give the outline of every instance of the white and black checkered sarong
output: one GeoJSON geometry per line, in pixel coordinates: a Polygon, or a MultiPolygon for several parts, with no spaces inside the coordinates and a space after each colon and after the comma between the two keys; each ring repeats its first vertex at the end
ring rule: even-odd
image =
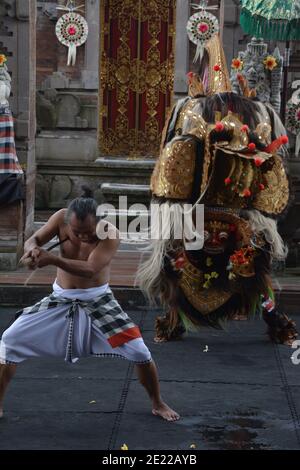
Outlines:
{"type": "Polygon", "coordinates": [[[91,355],[98,356],[108,355],[122,357],[139,363],[150,362],[152,356],[144,343],[139,329],[123,310],[114,297],[108,285],[97,288],[83,289],[63,289],[54,282],[53,293],[36,304],[20,311],[17,319],[3,334],[0,346],[0,363],[16,363],[33,356],[60,356],[64,355],[67,362],[75,362],[78,357],[91,355]]]}

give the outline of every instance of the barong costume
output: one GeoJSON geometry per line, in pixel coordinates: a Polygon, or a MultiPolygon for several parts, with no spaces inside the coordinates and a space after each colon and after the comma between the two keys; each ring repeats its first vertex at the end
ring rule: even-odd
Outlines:
{"type": "MultiPolygon", "coordinates": [[[[152,203],[159,204],[161,217],[151,219],[151,227],[157,227],[156,233],[171,233],[170,239],[151,240],[149,257],[140,267],[138,277],[140,285],[152,302],[160,299],[166,315],[156,318],[156,336],[164,341],[179,338],[186,330],[194,330],[203,325],[221,328],[224,320],[234,318],[237,314],[249,317],[260,312],[268,325],[268,332],[273,341],[284,342],[296,338],[297,334],[294,322],[277,311],[270,276],[272,259],[284,259],[286,252],[283,242],[277,230],[276,220],[287,206],[289,198],[289,185],[284,166],[283,158],[286,139],[284,127],[272,107],[244,96],[233,94],[223,49],[217,33],[206,44],[199,74],[190,72],[189,96],[178,101],[174,106],[167,121],[162,137],[161,150],[151,178],[152,203]],[[181,239],[174,235],[176,229],[174,221],[182,219],[185,204],[204,204],[204,244],[202,249],[187,249],[184,231],[181,239]]],[[[245,93],[248,89],[246,81],[243,77],[245,93]]]]}
{"type": "Polygon", "coordinates": [[[151,362],[151,355],[143,340],[139,329],[122,309],[114,297],[108,284],[95,288],[79,289],[63,289],[55,282],[53,286],[53,293],[36,304],[17,312],[17,318],[11,326],[3,333],[0,345],[0,364],[16,364],[30,357],[63,357],[67,363],[75,363],[80,357],[93,356],[98,357],[102,356],[119,357],[139,364],[151,362]]]}

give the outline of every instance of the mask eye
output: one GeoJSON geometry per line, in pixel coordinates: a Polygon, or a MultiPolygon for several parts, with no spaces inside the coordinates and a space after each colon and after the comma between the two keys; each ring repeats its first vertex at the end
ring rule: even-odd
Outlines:
{"type": "Polygon", "coordinates": [[[225,232],[220,232],[218,236],[218,237],[220,240],[224,240],[228,239],[228,234],[225,232]]]}
{"type": "Polygon", "coordinates": [[[208,231],[204,230],[204,241],[207,241],[210,237],[210,235],[208,231]]]}

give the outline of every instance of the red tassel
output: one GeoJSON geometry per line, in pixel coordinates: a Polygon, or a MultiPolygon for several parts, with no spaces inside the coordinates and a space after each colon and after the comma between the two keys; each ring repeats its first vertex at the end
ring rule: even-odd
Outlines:
{"type": "Polygon", "coordinates": [[[215,126],[215,130],[218,132],[222,132],[224,129],[224,124],[222,122],[218,121],[219,122],[216,122],[215,126]]]}
{"type": "Polygon", "coordinates": [[[251,142],[248,144],[248,148],[250,151],[254,151],[256,148],[256,147],[255,143],[251,142]]]}
{"type": "Polygon", "coordinates": [[[250,188],[249,190],[248,188],[244,190],[243,193],[244,197],[250,197],[251,195],[251,193],[250,188]]]}
{"type": "Polygon", "coordinates": [[[288,143],[288,138],[286,135],[282,135],[284,136],[281,136],[272,142],[266,147],[265,151],[268,153],[274,153],[283,145],[288,143]]]}

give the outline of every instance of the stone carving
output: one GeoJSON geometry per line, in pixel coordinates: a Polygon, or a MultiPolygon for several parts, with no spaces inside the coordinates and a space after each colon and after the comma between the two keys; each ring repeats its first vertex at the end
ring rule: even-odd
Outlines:
{"type": "Polygon", "coordinates": [[[292,89],[295,90],[287,104],[286,117],[286,127],[291,133],[295,135],[296,139],[295,148],[295,156],[298,157],[300,150],[300,80],[297,80],[292,83],[292,89]]]}
{"type": "Polygon", "coordinates": [[[50,89],[42,93],[38,91],[36,94],[36,112],[37,122],[38,128],[55,129],[57,122],[57,113],[55,105],[57,101],[57,94],[56,90],[50,89]]]}
{"type": "Polygon", "coordinates": [[[37,174],[36,177],[36,183],[35,204],[35,208],[38,209],[47,209],[49,206],[49,195],[50,183],[49,178],[45,177],[41,174],[37,174]]]}
{"type": "Polygon", "coordinates": [[[261,39],[252,38],[251,42],[247,46],[246,51],[240,51],[237,58],[233,58],[231,70],[231,78],[233,89],[237,94],[242,94],[238,79],[238,73],[242,74],[248,81],[249,89],[256,89],[256,95],[259,100],[264,103],[270,103],[278,114],[280,111],[280,106],[281,98],[280,94],[282,77],[283,59],[277,47],[272,53],[268,53],[267,49],[268,45],[261,39]]]}
{"type": "Polygon", "coordinates": [[[31,6],[31,1],[27,0],[1,0],[0,11],[0,16],[8,16],[12,18],[16,18],[19,20],[23,21],[27,21],[29,17],[29,14],[31,6]]]}
{"type": "Polygon", "coordinates": [[[104,202],[104,198],[97,180],[89,180],[87,185],[86,179],[82,177],[70,177],[66,175],[47,175],[37,174],[36,185],[35,208],[40,210],[65,208],[70,200],[76,197],[82,196],[89,197],[94,196],[98,203],[99,204],[104,202]]]}
{"type": "MultiPolygon", "coordinates": [[[[10,95],[11,91],[11,78],[8,72],[6,64],[3,64],[0,68],[0,105],[1,107],[8,106],[9,104],[8,99],[10,95]]],[[[1,61],[1,57],[0,55],[0,59],[1,61]]]]}
{"type": "Polygon", "coordinates": [[[57,175],[52,178],[49,199],[49,208],[56,208],[63,207],[67,204],[71,194],[72,190],[72,181],[69,176],[61,175],[57,175]]]}
{"type": "Polygon", "coordinates": [[[52,21],[57,21],[58,16],[58,12],[57,7],[56,9],[57,4],[52,2],[46,2],[41,5],[41,6],[43,14],[49,18],[51,22],[52,21]]]}
{"type": "Polygon", "coordinates": [[[42,89],[44,90],[50,88],[61,89],[65,89],[69,88],[70,84],[70,80],[63,72],[59,71],[56,71],[46,78],[42,84],[42,89]]]}
{"type": "Polygon", "coordinates": [[[74,94],[67,93],[65,94],[61,93],[59,96],[59,100],[57,112],[58,112],[58,122],[57,126],[63,128],[69,127],[78,128],[87,128],[88,124],[86,119],[82,119],[80,115],[81,107],[80,101],[78,97],[74,94]]]}
{"type": "Polygon", "coordinates": [[[15,17],[16,13],[16,4],[15,0],[2,0],[0,6],[0,16],[6,16],[15,17]]]}
{"type": "Polygon", "coordinates": [[[43,174],[38,174],[36,180],[36,186],[35,207],[38,209],[50,209],[48,208],[58,209],[66,206],[71,196],[73,185],[72,181],[70,177],[65,175],[47,176],[41,175],[43,174]]]}

